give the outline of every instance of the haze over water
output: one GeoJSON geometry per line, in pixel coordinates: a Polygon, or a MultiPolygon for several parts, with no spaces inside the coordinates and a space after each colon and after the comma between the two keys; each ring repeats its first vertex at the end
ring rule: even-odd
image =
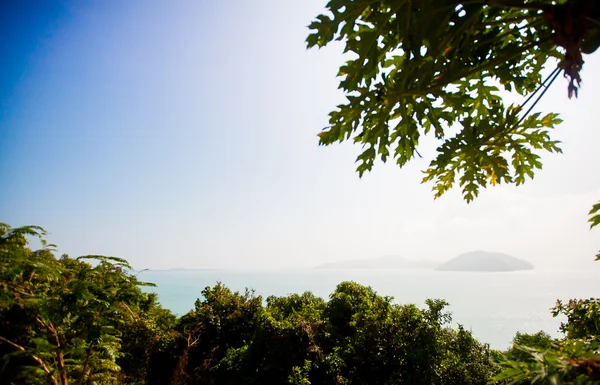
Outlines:
{"type": "Polygon", "coordinates": [[[397,303],[414,303],[422,307],[426,298],[439,298],[447,300],[450,304],[449,310],[453,313],[453,321],[471,330],[480,341],[489,343],[493,348],[502,349],[507,347],[517,331],[532,333],[542,330],[558,338],[561,319],[553,318],[550,311],[557,299],[566,301],[572,298],[587,298],[600,296],[600,286],[597,279],[599,270],[534,270],[504,273],[448,272],[425,270],[332,270],[300,269],[238,270],[147,271],[140,274],[140,279],[156,283],[158,287],[154,289],[164,306],[181,315],[192,309],[197,298],[201,296],[201,290],[220,281],[233,290],[252,288],[264,298],[269,295],[281,296],[308,291],[326,299],[338,283],[348,280],[371,286],[381,295],[392,295],[397,303]]]}

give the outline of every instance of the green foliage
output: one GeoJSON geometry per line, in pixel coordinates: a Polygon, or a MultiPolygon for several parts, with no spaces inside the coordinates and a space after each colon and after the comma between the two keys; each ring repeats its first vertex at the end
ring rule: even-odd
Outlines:
{"type": "Polygon", "coordinates": [[[524,346],[520,348],[524,353],[528,354],[528,358],[521,361],[507,360],[502,363],[506,368],[494,378],[495,381],[508,380],[510,384],[528,384],[532,383],[547,384],[600,384],[600,356],[597,351],[599,347],[597,342],[590,343],[582,340],[564,340],[554,347],[549,349],[532,348],[524,346]]]}
{"type": "Polygon", "coordinates": [[[541,332],[534,335],[517,334],[512,347],[506,354],[503,362],[504,370],[494,379],[499,380],[509,380],[514,384],[538,383],[545,384],[565,383],[580,384],[600,384],[600,346],[598,337],[600,336],[600,299],[590,299],[588,300],[571,300],[566,304],[558,300],[552,312],[555,317],[561,315],[566,316],[567,320],[561,324],[561,331],[565,334],[565,338],[560,340],[553,340],[547,335],[541,332]]]}
{"type": "Polygon", "coordinates": [[[453,0],[389,0],[369,1],[329,0],[326,14],[319,15],[309,26],[312,32],[306,40],[308,47],[322,47],[336,40],[342,41],[349,59],[339,70],[340,86],[348,100],[330,114],[329,125],[319,135],[321,144],[326,145],[351,139],[365,148],[357,158],[359,175],[371,170],[377,158],[385,162],[391,156],[401,168],[419,153],[418,147],[424,135],[431,134],[440,141],[436,156],[425,171],[424,181],[434,181],[435,198],[440,196],[458,181],[467,202],[477,197],[480,187],[502,183],[522,184],[542,167],[538,151],[560,152],[557,141],[551,139],[550,132],[560,121],[555,114],[530,114],[529,99],[521,105],[505,105],[499,90],[513,91],[522,96],[549,85],[558,74],[558,69],[547,84],[542,85],[541,71],[550,58],[558,59],[561,71],[570,78],[569,95],[576,94],[583,53],[593,52],[599,45],[600,23],[592,23],[600,13],[600,7],[593,2],[580,1],[520,0],[469,1],[453,0]]]}
{"type": "Polygon", "coordinates": [[[441,362],[440,367],[441,374],[440,379],[442,384],[457,385],[462,384],[466,385],[485,384],[500,370],[500,366],[496,364],[500,356],[499,352],[490,349],[486,344],[482,344],[473,337],[472,334],[459,325],[459,329],[445,329],[446,335],[441,346],[441,351],[448,351],[441,362]]]}
{"type": "Polygon", "coordinates": [[[589,220],[590,224],[590,228],[592,228],[600,224],[600,202],[593,206],[589,213],[590,217],[589,220]]]}
{"type": "Polygon", "coordinates": [[[544,351],[550,349],[556,342],[551,336],[544,332],[542,331],[535,334],[517,333],[513,339],[511,348],[504,354],[507,359],[518,361],[525,361],[531,358],[529,351],[525,351],[521,348],[524,346],[544,351]]]}
{"type": "Polygon", "coordinates": [[[591,298],[584,300],[569,300],[566,304],[559,300],[556,304],[552,311],[555,317],[561,315],[566,316],[567,321],[562,323],[560,329],[568,339],[577,339],[592,338],[597,339],[600,335],[600,299],[591,298]]]}
{"type": "MultiPolygon", "coordinates": [[[[142,292],[139,287],[142,283],[125,271],[131,268],[123,259],[109,257],[87,256],[74,259],[67,256],[56,259],[44,238],[46,231],[34,226],[11,228],[5,224],[0,224],[0,322],[3,326],[0,336],[0,356],[6,369],[2,374],[2,381],[22,383],[59,383],[64,385],[71,381],[80,384],[96,383],[103,384],[119,383],[130,375],[128,369],[145,365],[149,351],[140,352],[134,357],[123,352],[123,342],[129,347],[135,345],[134,337],[128,333],[131,329],[143,325],[149,332],[136,344],[149,346],[147,337],[154,338],[166,325],[151,322],[175,319],[156,304],[156,298],[142,292]],[[28,248],[28,237],[38,238],[44,248],[35,251],[28,248]]],[[[138,375],[142,376],[137,382],[143,382],[143,373],[138,370],[138,375]]]]}
{"type": "Polygon", "coordinates": [[[485,384],[498,370],[492,350],[475,340],[470,333],[462,329],[456,331],[448,327],[450,317],[445,310],[445,301],[427,301],[425,310],[412,305],[399,305],[392,302],[392,298],[380,296],[370,288],[351,282],[342,282],[326,301],[310,293],[292,294],[286,297],[268,297],[265,306],[250,293],[233,293],[220,285],[204,290],[204,299],[197,302],[196,309],[182,318],[178,327],[184,333],[187,346],[180,354],[179,364],[174,367],[178,384],[263,384],[267,383],[318,384],[485,384]],[[243,332],[230,329],[234,325],[246,327],[243,332]],[[223,326],[221,331],[215,329],[215,324],[223,326]],[[211,330],[210,334],[201,334],[206,330],[211,330]]]}
{"type": "Polygon", "coordinates": [[[305,360],[303,367],[292,367],[292,374],[289,376],[288,383],[294,385],[312,385],[308,378],[308,374],[310,371],[311,365],[311,361],[305,360]]]}
{"type": "Polygon", "coordinates": [[[211,384],[219,377],[227,383],[238,383],[231,378],[230,373],[222,369],[226,362],[235,367],[239,355],[245,352],[235,350],[244,348],[247,342],[253,338],[262,309],[262,298],[249,291],[242,293],[234,292],[218,283],[214,288],[207,287],[202,292],[203,300],[197,300],[194,309],[179,320],[176,328],[187,341],[187,345],[181,359],[179,370],[183,381],[187,378],[195,379],[200,384],[211,384]]]}
{"type": "MultiPolygon", "coordinates": [[[[599,224],[600,224],[600,202],[593,206],[589,213],[590,217],[589,220],[590,224],[590,228],[593,228],[599,224]]],[[[600,260],[600,251],[596,256],[596,261],[600,260]]]]}

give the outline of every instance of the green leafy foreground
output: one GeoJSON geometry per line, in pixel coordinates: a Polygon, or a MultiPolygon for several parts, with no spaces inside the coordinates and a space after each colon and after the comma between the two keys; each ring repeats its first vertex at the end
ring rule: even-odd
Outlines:
{"type": "Polygon", "coordinates": [[[95,256],[55,258],[52,245],[46,245],[44,229],[34,226],[15,228],[0,223],[0,383],[5,384],[405,384],[476,384],[499,383],[594,383],[600,379],[600,357],[597,350],[600,321],[600,301],[594,299],[557,304],[553,311],[568,318],[561,328],[566,337],[555,341],[542,332],[534,335],[516,334],[512,348],[502,354],[477,340],[463,327],[452,328],[446,301],[427,300],[424,308],[394,303],[391,297],[382,297],[369,288],[350,281],[339,284],[327,301],[308,293],[262,299],[251,291],[233,292],[221,284],[204,289],[192,310],[179,319],[159,305],[155,294],[143,292],[142,287],[150,284],[139,281],[126,261],[118,258],[95,256]],[[28,242],[32,237],[40,240],[43,248],[33,251],[28,242]]]}
{"type": "Polygon", "coordinates": [[[308,26],[311,31],[306,40],[307,47],[325,47],[337,41],[343,46],[347,61],[339,67],[340,88],[347,100],[329,114],[329,123],[319,135],[322,146],[350,140],[362,146],[357,170],[361,176],[372,168],[378,159],[384,162],[392,158],[401,168],[417,156],[424,137],[431,134],[438,141],[437,153],[425,171],[424,182],[433,182],[434,197],[440,197],[458,181],[466,201],[473,201],[481,187],[503,183],[521,185],[542,167],[540,152],[561,152],[558,141],[552,139],[551,132],[561,121],[556,113],[531,113],[536,104],[561,72],[569,81],[568,96],[578,95],[585,54],[592,54],[600,45],[600,2],[585,0],[329,0],[324,11],[308,26]],[[508,92],[520,97],[521,103],[508,104],[501,96],[508,92]],[[544,67],[556,68],[545,80],[541,74],[544,67]]]}

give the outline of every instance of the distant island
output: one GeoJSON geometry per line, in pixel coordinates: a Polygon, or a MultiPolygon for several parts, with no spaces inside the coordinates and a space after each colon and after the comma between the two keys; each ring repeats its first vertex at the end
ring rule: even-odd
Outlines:
{"type": "Polygon", "coordinates": [[[426,260],[416,261],[410,260],[397,256],[384,256],[386,257],[349,260],[323,264],[316,267],[318,269],[433,269],[438,263],[426,260]]]}
{"type": "Polygon", "coordinates": [[[535,267],[527,261],[502,253],[494,252],[474,251],[462,254],[438,266],[435,270],[442,271],[462,271],[485,272],[504,272],[524,270],[530,270],[535,267]]]}

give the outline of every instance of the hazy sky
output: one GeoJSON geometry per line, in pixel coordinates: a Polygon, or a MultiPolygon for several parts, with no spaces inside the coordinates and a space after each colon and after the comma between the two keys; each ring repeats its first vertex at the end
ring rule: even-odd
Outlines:
{"type": "MultiPolygon", "coordinates": [[[[360,149],[350,143],[319,148],[316,134],[327,124],[327,114],[342,99],[335,76],[342,61],[340,46],[307,51],[304,42],[309,22],[324,8],[325,0],[283,1],[29,1],[0,1],[0,220],[13,226],[36,224],[46,227],[61,253],[114,255],[129,259],[137,268],[310,266],[335,260],[393,255],[444,260],[473,249],[505,252],[547,267],[575,265],[600,269],[600,264],[589,263],[600,246],[600,230],[588,231],[587,214],[592,204],[600,199],[600,177],[597,154],[599,141],[597,91],[600,87],[600,54],[586,58],[579,100],[567,100],[566,80],[560,77],[539,106],[540,111],[560,111],[565,121],[554,135],[563,142],[564,155],[543,155],[545,169],[524,186],[486,189],[473,204],[465,204],[457,190],[434,202],[430,185],[420,185],[421,173],[431,158],[416,161],[402,171],[392,164],[378,164],[372,173],[359,180],[354,161],[360,149]]],[[[431,140],[421,152],[427,156],[434,154],[431,140]]]]}

